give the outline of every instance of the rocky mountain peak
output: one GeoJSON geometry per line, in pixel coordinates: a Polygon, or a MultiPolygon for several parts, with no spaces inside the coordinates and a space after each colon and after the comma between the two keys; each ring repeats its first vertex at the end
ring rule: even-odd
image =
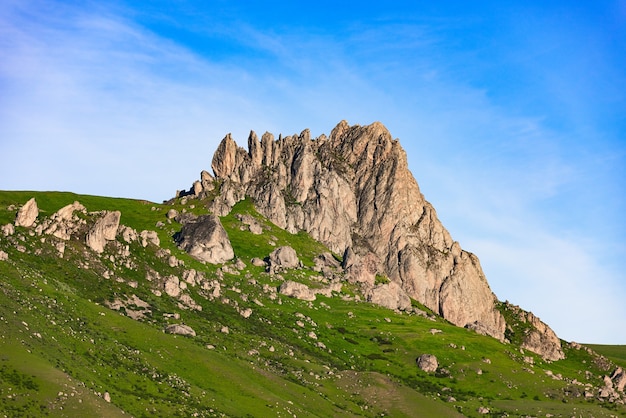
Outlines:
{"type": "Polygon", "coordinates": [[[213,195],[210,207],[213,213],[222,216],[228,214],[235,203],[247,197],[252,199],[258,211],[277,225],[293,233],[303,230],[338,254],[351,260],[345,270],[347,279],[360,284],[370,301],[393,289],[394,299],[403,300],[408,297],[418,301],[456,325],[471,328],[504,341],[506,324],[476,256],[463,250],[438,219],[435,209],[424,198],[408,166],[406,152],[380,121],[364,126],[354,125],[342,120],[330,133],[311,140],[309,129],[297,134],[276,139],[267,131],[260,140],[254,131],[248,136],[248,150],[239,147],[230,134],[223,139],[213,156],[212,168],[220,187],[217,197],[212,188],[193,187],[193,194],[200,197],[213,195]],[[389,282],[383,290],[376,282],[376,275],[388,278],[389,282]]]}

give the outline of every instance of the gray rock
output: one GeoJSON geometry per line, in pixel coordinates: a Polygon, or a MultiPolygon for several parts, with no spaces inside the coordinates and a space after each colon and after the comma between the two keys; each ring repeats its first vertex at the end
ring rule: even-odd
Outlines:
{"type": "Polygon", "coordinates": [[[31,198],[20,208],[16,216],[15,226],[20,226],[28,228],[32,226],[38,216],[39,212],[37,204],[35,198],[31,198]]]}
{"type": "Polygon", "coordinates": [[[316,300],[316,295],[309,287],[304,284],[296,282],[290,281],[285,281],[280,285],[279,289],[279,293],[287,296],[302,300],[308,301],[312,301],[316,300]]]}
{"type": "Polygon", "coordinates": [[[172,219],[177,218],[175,217],[179,215],[178,211],[174,209],[170,209],[166,214],[166,218],[168,219],[172,219]]]}
{"type": "Polygon", "coordinates": [[[379,285],[371,289],[366,295],[367,301],[390,309],[399,310],[406,310],[411,307],[411,301],[406,292],[402,289],[400,285],[394,282],[379,285]]]}
{"type": "Polygon", "coordinates": [[[160,241],[158,235],[156,231],[147,230],[143,230],[139,235],[141,244],[144,248],[148,246],[148,244],[152,244],[156,246],[160,246],[160,241]]]}
{"type": "Polygon", "coordinates": [[[532,313],[523,310],[517,306],[506,303],[506,307],[516,316],[519,321],[529,324],[528,330],[525,332],[524,339],[521,344],[521,348],[528,350],[539,355],[546,360],[551,361],[556,361],[565,358],[564,352],[561,346],[560,340],[553,330],[532,313]]]}
{"type": "Polygon", "coordinates": [[[86,213],[86,209],[83,205],[76,201],[60,209],[51,216],[48,220],[44,221],[45,231],[46,234],[50,234],[58,238],[66,241],[70,239],[71,235],[77,231],[81,223],[79,219],[75,216],[75,212],[79,212],[86,213]]]}
{"type": "Polygon", "coordinates": [[[191,222],[185,224],[176,238],[178,245],[193,257],[201,261],[213,264],[222,264],[234,257],[234,252],[227,234],[216,215],[205,215],[197,218],[191,222]]]}
{"type": "Polygon", "coordinates": [[[117,211],[105,211],[103,216],[97,220],[88,233],[86,239],[87,245],[93,250],[98,253],[103,253],[106,242],[114,240],[118,229],[121,216],[121,212],[117,211]]]}
{"type": "Polygon", "coordinates": [[[121,227],[120,225],[120,232],[124,241],[130,244],[131,243],[137,241],[139,235],[138,234],[136,230],[127,226],[122,225],[121,227]]]}
{"type": "Polygon", "coordinates": [[[260,267],[262,267],[266,265],[265,261],[257,257],[251,259],[251,263],[255,266],[260,267]]]}
{"type": "Polygon", "coordinates": [[[624,392],[624,390],[626,386],[626,372],[620,367],[619,367],[612,373],[611,378],[613,386],[617,391],[624,392]]]}
{"type": "MultiPolygon", "coordinates": [[[[374,286],[377,273],[400,285],[406,294],[458,326],[476,326],[485,334],[504,340],[505,320],[497,308],[497,300],[488,284],[477,257],[461,249],[441,223],[432,205],[426,201],[408,168],[406,155],[400,144],[380,122],[365,126],[350,126],[343,120],[332,131],[329,137],[323,136],[311,141],[308,129],[297,135],[276,138],[265,132],[260,141],[253,131],[248,138],[248,151],[238,147],[230,134],[223,139],[213,157],[212,166],[217,181],[221,182],[220,191],[213,201],[212,210],[221,216],[229,213],[234,204],[250,196],[257,210],[278,226],[292,233],[303,230],[326,245],[335,253],[344,254],[344,266],[347,280],[370,289],[374,286]]],[[[529,340],[528,350],[554,351],[553,357],[559,357],[560,343],[552,338],[550,331],[539,326],[537,334],[540,344],[529,340]]]]}
{"type": "Polygon", "coordinates": [[[0,250],[0,261],[7,261],[8,259],[8,254],[2,250],[0,250]]]}
{"type": "Polygon", "coordinates": [[[12,235],[15,233],[14,225],[10,223],[9,224],[3,225],[1,229],[2,233],[5,237],[12,235]]]}
{"type": "Polygon", "coordinates": [[[438,361],[435,355],[429,354],[423,354],[416,359],[417,366],[422,370],[428,373],[431,373],[436,371],[438,367],[438,361]]]}
{"type": "Polygon", "coordinates": [[[281,137],[277,140],[269,133],[264,134],[260,142],[253,132],[248,139],[248,152],[238,146],[229,134],[224,138],[214,156],[212,166],[217,179],[222,181],[220,195],[216,197],[213,210],[225,215],[236,202],[250,195],[257,210],[281,228],[293,233],[304,230],[335,252],[343,254],[347,248],[360,249],[354,253],[374,255],[364,264],[353,263],[348,276],[354,281],[373,283],[376,271],[401,284],[407,294],[460,327],[478,321],[496,338],[504,339],[505,321],[495,306],[497,301],[485,279],[477,258],[461,250],[438,219],[435,211],[422,195],[415,180],[409,171],[405,153],[398,141],[393,139],[385,127],[377,122],[367,126],[350,126],[343,120],[333,130],[329,138],[324,136],[312,141],[307,129],[298,136],[281,137]]]}
{"type": "Polygon", "coordinates": [[[183,324],[169,324],[165,329],[166,333],[173,334],[196,337],[196,333],[190,326],[183,324]]]}
{"type": "Polygon", "coordinates": [[[291,247],[287,246],[283,246],[274,250],[269,256],[269,265],[273,270],[289,268],[296,268],[300,266],[300,260],[298,259],[296,251],[291,247]]]}

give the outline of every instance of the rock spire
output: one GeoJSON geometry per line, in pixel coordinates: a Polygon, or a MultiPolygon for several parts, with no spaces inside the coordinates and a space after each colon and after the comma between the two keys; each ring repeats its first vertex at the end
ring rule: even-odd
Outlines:
{"type": "Polygon", "coordinates": [[[408,167],[406,153],[398,142],[379,121],[367,126],[351,126],[343,120],[332,131],[329,138],[323,135],[312,141],[308,129],[297,135],[275,138],[269,133],[263,134],[260,141],[253,131],[248,138],[248,150],[239,147],[229,134],[223,139],[213,157],[212,166],[216,180],[221,182],[220,193],[212,204],[213,212],[222,216],[228,213],[234,204],[248,196],[252,198],[258,211],[279,226],[293,233],[304,230],[338,254],[353,253],[352,260],[367,260],[370,272],[374,263],[375,272],[387,277],[407,294],[458,326],[471,326],[499,339],[504,339],[505,321],[496,307],[496,300],[486,280],[477,257],[461,249],[440,222],[432,205],[425,200],[408,167]]]}

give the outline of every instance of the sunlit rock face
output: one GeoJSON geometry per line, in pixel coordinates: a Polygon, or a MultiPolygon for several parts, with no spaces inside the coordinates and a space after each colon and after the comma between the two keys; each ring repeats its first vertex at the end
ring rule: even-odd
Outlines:
{"type": "MultiPolygon", "coordinates": [[[[338,254],[357,254],[359,260],[367,260],[369,272],[373,261],[376,272],[387,277],[407,294],[459,326],[479,325],[484,332],[499,339],[504,339],[505,321],[495,306],[496,300],[484,276],[477,257],[461,249],[440,222],[434,209],[424,198],[408,167],[405,151],[382,124],[377,122],[367,126],[351,126],[343,120],[332,131],[329,137],[310,138],[309,131],[275,140],[272,134],[266,133],[259,139],[253,131],[248,138],[248,150],[238,146],[229,134],[223,139],[213,157],[212,166],[216,180],[221,183],[220,193],[212,204],[213,213],[226,215],[235,203],[248,196],[252,198],[258,211],[279,226],[293,233],[304,230],[338,254]]],[[[194,195],[202,195],[203,191],[194,186],[194,195]]]]}

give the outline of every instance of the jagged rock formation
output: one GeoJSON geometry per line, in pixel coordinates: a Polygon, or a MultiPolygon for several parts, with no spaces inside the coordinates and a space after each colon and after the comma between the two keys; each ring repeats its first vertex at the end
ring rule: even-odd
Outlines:
{"type": "Polygon", "coordinates": [[[565,355],[561,347],[560,341],[555,332],[531,312],[525,312],[524,314],[528,323],[532,326],[523,342],[521,347],[539,354],[545,359],[553,361],[559,360],[565,358],[565,355]]]}
{"type": "MultiPolygon", "coordinates": [[[[555,361],[565,358],[564,352],[561,346],[560,340],[554,331],[531,312],[526,312],[518,306],[505,302],[503,305],[505,309],[512,313],[514,320],[519,322],[518,328],[523,330],[523,334],[520,342],[521,348],[531,351],[540,355],[545,359],[551,361],[555,361]]],[[[511,323],[507,325],[508,330],[512,332],[511,323]]]]}
{"type": "Polygon", "coordinates": [[[186,251],[193,257],[199,260],[213,264],[220,264],[234,258],[234,252],[227,234],[222,225],[218,217],[214,215],[205,215],[186,222],[176,238],[178,245],[186,251]]]}
{"type": "MultiPolygon", "coordinates": [[[[381,123],[365,126],[350,126],[343,120],[333,130],[329,138],[322,136],[312,141],[307,129],[298,136],[280,137],[276,142],[271,134],[265,133],[259,141],[254,131],[250,134],[247,151],[237,146],[229,134],[224,138],[214,155],[212,165],[216,181],[221,183],[219,195],[213,200],[211,209],[218,215],[226,215],[235,203],[248,196],[252,197],[258,211],[279,226],[293,233],[304,230],[349,260],[348,270],[354,281],[366,282],[372,285],[376,272],[385,275],[409,296],[417,300],[458,326],[478,325],[490,335],[500,339],[504,338],[505,321],[495,306],[496,300],[484,276],[477,257],[461,249],[438,219],[434,208],[424,199],[415,180],[408,169],[405,151],[381,123]]],[[[194,186],[193,194],[203,197],[214,190],[201,190],[194,186]]]]}
{"type": "Polygon", "coordinates": [[[115,239],[119,225],[121,216],[121,211],[105,211],[103,216],[95,223],[87,235],[86,240],[87,245],[93,250],[98,253],[103,253],[107,241],[111,241],[115,239]]]}
{"type": "Polygon", "coordinates": [[[21,226],[29,228],[33,225],[39,213],[38,207],[35,198],[31,198],[20,208],[17,214],[15,222],[15,226],[21,226]]]}

